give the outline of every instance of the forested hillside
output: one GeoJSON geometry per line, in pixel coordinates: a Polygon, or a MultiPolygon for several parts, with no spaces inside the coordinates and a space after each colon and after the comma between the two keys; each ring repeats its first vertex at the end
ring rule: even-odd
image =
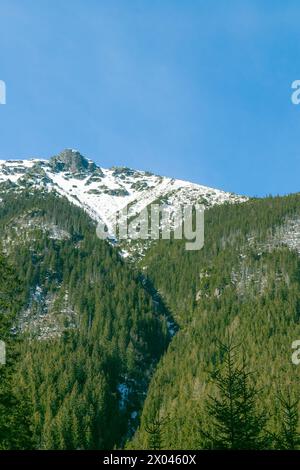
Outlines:
{"type": "Polygon", "coordinates": [[[159,364],[152,380],[144,408],[140,427],[129,447],[146,449],[151,443],[151,429],[160,429],[162,448],[178,449],[215,448],[205,437],[203,431],[212,426],[211,410],[207,403],[209,396],[217,398],[219,392],[213,379],[214,373],[226,360],[218,341],[226,344],[229,339],[238,346],[238,359],[246,361],[247,371],[251,371],[251,385],[257,389],[257,406],[266,418],[265,434],[269,438],[263,446],[280,448],[276,436],[281,434],[284,420],[280,397],[290,397],[292,402],[298,404],[293,408],[296,418],[299,411],[299,370],[292,362],[292,342],[300,338],[300,282],[299,235],[300,195],[294,195],[282,198],[266,198],[232,206],[226,205],[210,209],[205,215],[205,244],[201,251],[186,252],[183,242],[173,241],[166,246],[166,241],[160,241],[149,250],[140,265],[164,298],[180,329],[159,364]]]}
{"type": "Polygon", "coordinates": [[[117,248],[97,238],[95,223],[80,209],[53,193],[30,190],[18,194],[2,188],[0,211],[0,232],[3,254],[0,261],[1,339],[7,343],[7,364],[0,366],[0,446],[4,449],[78,449],[147,448],[188,449],[217,448],[299,448],[299,371],[292,361],[292,342],[300,338],[300,195],[281,198],[269,198],[210,208],[205,214],[205,245],[201,251],[185,251],[185,241],[155,241],[138,263],[122,259],[117,248]],[[230,436],[231,408],[237,409],[235,420],[239,438],[230,436]],[[232,402],[228,407],[228,386],[232,402]]]}
{"type": "Polygon", "coordinates": [[[8,325],[8,315],[1,309],[1,321],[5,323],[1,331],[3,340],[12,330],[7,348],[8,358],[16,354],[15,360],[0,368],[2,373],[10,375],[9,384],[26,405],[24,419],[27,424],[26,439],[22,437],[12,444],[6,443],[4,424],[1,424],[0,434],[2,447],[31,447],[41,449],[77,449],[110,448],[121,445],[134,428],[152,370],[167,345],[169,338],[166,326],[166,320],[153,305],[152,298],[145,291],[138,276],[123,263],[116,250],[97,238],[94,224],[83,211],[73,206],[66,200],[53,195],[31,192],[20,195],[3,193],[0,210],[0,230],[3,250],[6,260],[17,279],[19,295],[17,308],[15,295],[8,293],[6,299],[10,308],[14,310],[14,317],[8,325]]]}

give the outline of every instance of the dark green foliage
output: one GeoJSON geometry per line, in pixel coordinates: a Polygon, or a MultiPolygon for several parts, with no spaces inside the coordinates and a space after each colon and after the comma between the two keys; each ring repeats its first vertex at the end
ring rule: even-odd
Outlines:
{"type": "Polygon", "coordinates": [[[298,220],[300,215],[300,195],[251,201],[238,205],[226,205],[208,210],[205,215],[205,246],[200,252],[185,251],[185,241],[161,241],[152,246],[136,270],[122,260],[115,249],[96,237],[95,225],[84,212],[52,194],[32,192],[3,194],[0,209],[0,230],[5,256],[14,268],[9,268],[6,260],[0,260],[3,279],[0,298],[1,315],[0,334],[8,343],[8,365],[1,369],[0,398],[0,432],[2,448],[77,449],[107,449],[126,444],[131,448],[175,449],[216,448],[299,448],[298,424],[299,402],[285,394],[278,403],[275,391],[289,387],[291,397],[299,396],[299,382],[291,383],[291,377],[299,372],[291,360],[291,343],[300,337],[300,260],[298,254],[286,247],[278,233],[285,228],[287,220],[298,220]],[[38,334],[34,328],[20,331],[17,327],[29,309],[32,316],[30,323],[49,320],[49,311],[46,315],[41,306],[49,306],[57,334],[38,334]],[[238,338],[247,359],[247,366],[231,357],[229,373],[228,352],[220,351],[216,337],[224,344],[229,335],[238,338]],[[170,343],[167,320],[175,326],[176,334],[170,343]],[[269,438],[265,440],[265,409],[269,415],[267,425],[269,438]],[[43,293],[43,302],[36,298],[37,287],[43,293]],[[199,421],[204,432],[199,442],[199,421]],[[234,403],[234,414],[229,412],[230,402],[234,403]],[[209,379],[214,375],[215,383],[209,379]]]}
{"type": "Polygon", "coordinates": [[[265,429],[267,419],[266,414],[257,411],[257,404],[258,392],[251,382],[251,374],[247,369],[244,357],[240,362],[237,356],[237,347],[233,343],[231,338],[227,343],[220,345],[221,353],[224,357],[222,367],[215,370],[212,374],[212,381],[217,389],[215,395],[209,395],[206,401],[205,412],[209,415],[210,431],[204,429],[200,426],[200,434],[203,439],[204,446],[211,449],[242,449],[257,450],[269,447],[265,429]]]}
{"type": "Polygon", "coordinates": [[[150,419],[146,419],[145,430],[148,436],[148,443],[147,448],[150,450],[162,450],[164,447],[164,430],[166,425],[168,421],[168,417],[161,417],[157,411],[154,416],[150,419]]]}
{"type": "MultiPolygon", "coordinates": [[[[45,298],[44,305],[51,305],[51,316],[56,328],[51,335],[46,328],[40,338],[33,329],[28,329],[19,348],[20,359],[13,376],[17,394],[25,385],[31,411],[34,447],[44,449],[93,449],[118,447],[132,432],[131,414],[140,410],[153,368],[168,344],[166,320],[153,306],[152,298],[143,288],[139,276],[122,261],[117,252],[105,242],[97,238],[95,225],[84,212],[70,205],[67,201],[52,194],[33,193],[26,196],[11,194],[3,196],[4,200],[0,208],[0,231],[5,249],[18,274],[20,295],[20,312],[30,307],[32,316],[29,325],[39,321],[47,322],[49,315],[40,310],[39,301],[33,298],[38,287],[45,298]],[[74,312],[72,323],[63,312],[68,309],[74,312]]],[[[14,324],[18,324],[19,314],[14,324]]]]}
{"type": "MultiPolygon", "coordinates": [[[[248,369],[254,371],[252,386],[261,391],[257,412],[269,412],[268,430],[272,435],[280,433],[281,421],[276,398],[277,390],[290,386],[292,395],[299,396],[299,381],[291,383],[291,378],[300,372],[291,360],[293,341],[300,339],[300,259],[298,253],[285,246],[279,234],[284,233],[289,220],[300,220],[300,195],[251,201],[244,204],[215,207],[205,212],[205,244],[201,251],[186,251],[184,241],[159,241],[149,251],[141,262],[145,274],[163,297],[166,304],[174,316],[179,329],[161,360],[151,381],[141,420],[141,425],[129,447],[147,448],[147,439],[144,426],[154,407],[158,402],[161,415],[170,415],[170,424],[166,425],[165,436],[166,449],[194,449],[199,447],[199,418],[205,430],[209,428],[210,419],[204,408],[206,398],[214,393],[214,386],[210,379],[211,375],[222,361],[216,338],[224,343],[229,334],[237,338],[246,354],[248,369]]],[[[274,448],[279,445],[273,440],[274,448]]]]}
{"type": "Polygon", "coordinates": [[[20,356],[17,351],[18,349],[18,338],[11,335],[11,328],[16,315],[20,306],[20,292],[14,268],[8,264],[4,257],[0,254],[0,340],[5,342],[6,348],[6,364],[0,364],[0,449],[27,449],[32,447],[33,443],[31,425],[31,410],[27,392],[27,387],[20,383],[17,389],[14,380],[14,374],[20,360],[20,356]]]}
{"type": "Polygon", "coordinates": [[[280,429],[278,435],[274,436],[277,448],[283,449],[296,450],[300,448],[299,415],[299,398],[292,398],[292,397],[289,391],[284,395],[281,393],[277,396],[280,403],[280,429]]]}

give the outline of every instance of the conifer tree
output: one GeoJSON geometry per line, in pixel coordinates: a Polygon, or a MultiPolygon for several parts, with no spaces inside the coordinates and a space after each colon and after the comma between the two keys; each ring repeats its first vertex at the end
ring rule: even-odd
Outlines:
{"type": "Polygon", "coordinates": [[[221,354],[224,354],[224,365],[212,374],[212,378],[217,390],[216,396],[209,395],[206,405],[206,410],[211,422],[211,429],[207,431],[202,428],[200,430],[200,434],[205,443],[206,447],[214,449],[262,449],[268,447],[268,440],[265,433],[266,417],[257,410],[257,402],[258,392],[252,383],[251,377],[251,373],[247,371],[245,360],[239,361],[237,355],[237,351],[238,345],[234,345],[230,338],[226,344],[220,343],[221,354]]]}
{"type": "Polygon", "coordinates": [[[296,450],[300,448],[299,416],[299,412],[298,409],[300,400],[292,398],[290,391],[288,391],[286,396],[279,392],[278,399],[280,404],[281,412],[280,432],[277,436],[277,441],[279,445],[280,449],[296,450]]]}
{"type": "Polygon", "coordinates": [[[6,360],[5,364],[0,364],[0,449],[22,449],[31,448],[32,444],[30,412],[30,404],[28,403],[27,390],[22,384],[18,383],[18,390],[15,390],[14,374],[19,355],[16,350],[17,339],[12,337],[11,330],[12,324],[16,311],[19,307],[19,300],[20,294],[16,277],[13,268],[7,262],[4,256],[0,254],[0,339],[6,343],[6,360]]]}
{"type": "Polygon", "coordinates": [[[146,420],[145,429],[148,436],[148,450],[162,450],[164,447],[164,428],[168,421],[168,417],[161,417],[159,411],[157,411],[152,419],[146,420]]]}

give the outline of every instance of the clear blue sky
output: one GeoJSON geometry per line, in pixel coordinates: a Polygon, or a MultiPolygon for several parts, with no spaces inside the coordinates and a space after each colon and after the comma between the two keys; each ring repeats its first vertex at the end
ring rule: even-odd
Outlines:
{"type": "Polygon", "coordinates": [[[0,158],[48,157],[67,147],[75,148],[104,167],[123,165],[190,180],[203,184],[249,195],[281,194],[300,191],[300,147],[299,143],[300,107],[291,104],[291,82],[300,78],[300,2],[295,0],[44,0],[0,0],[0,78],[7,84],[7,104],[0,107],[0,158]]]}

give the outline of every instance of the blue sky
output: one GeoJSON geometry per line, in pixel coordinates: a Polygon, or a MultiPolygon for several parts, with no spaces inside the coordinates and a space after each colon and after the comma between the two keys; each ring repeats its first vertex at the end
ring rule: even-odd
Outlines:
{"type": "Polygon", "coordinates": [[[300,107],[291,104],[291,83],[300,77],[300,1],[276,0],[72,0],[0,0],[0,79],[7,83],[7,104],[0,107],[0,158],[48,157],[67,147],[75,148],[104,167],[123,165],[152,171],[239,193],[251,195],[282,194],[299,191],[300,157],[299,137],[300,107]]]}

